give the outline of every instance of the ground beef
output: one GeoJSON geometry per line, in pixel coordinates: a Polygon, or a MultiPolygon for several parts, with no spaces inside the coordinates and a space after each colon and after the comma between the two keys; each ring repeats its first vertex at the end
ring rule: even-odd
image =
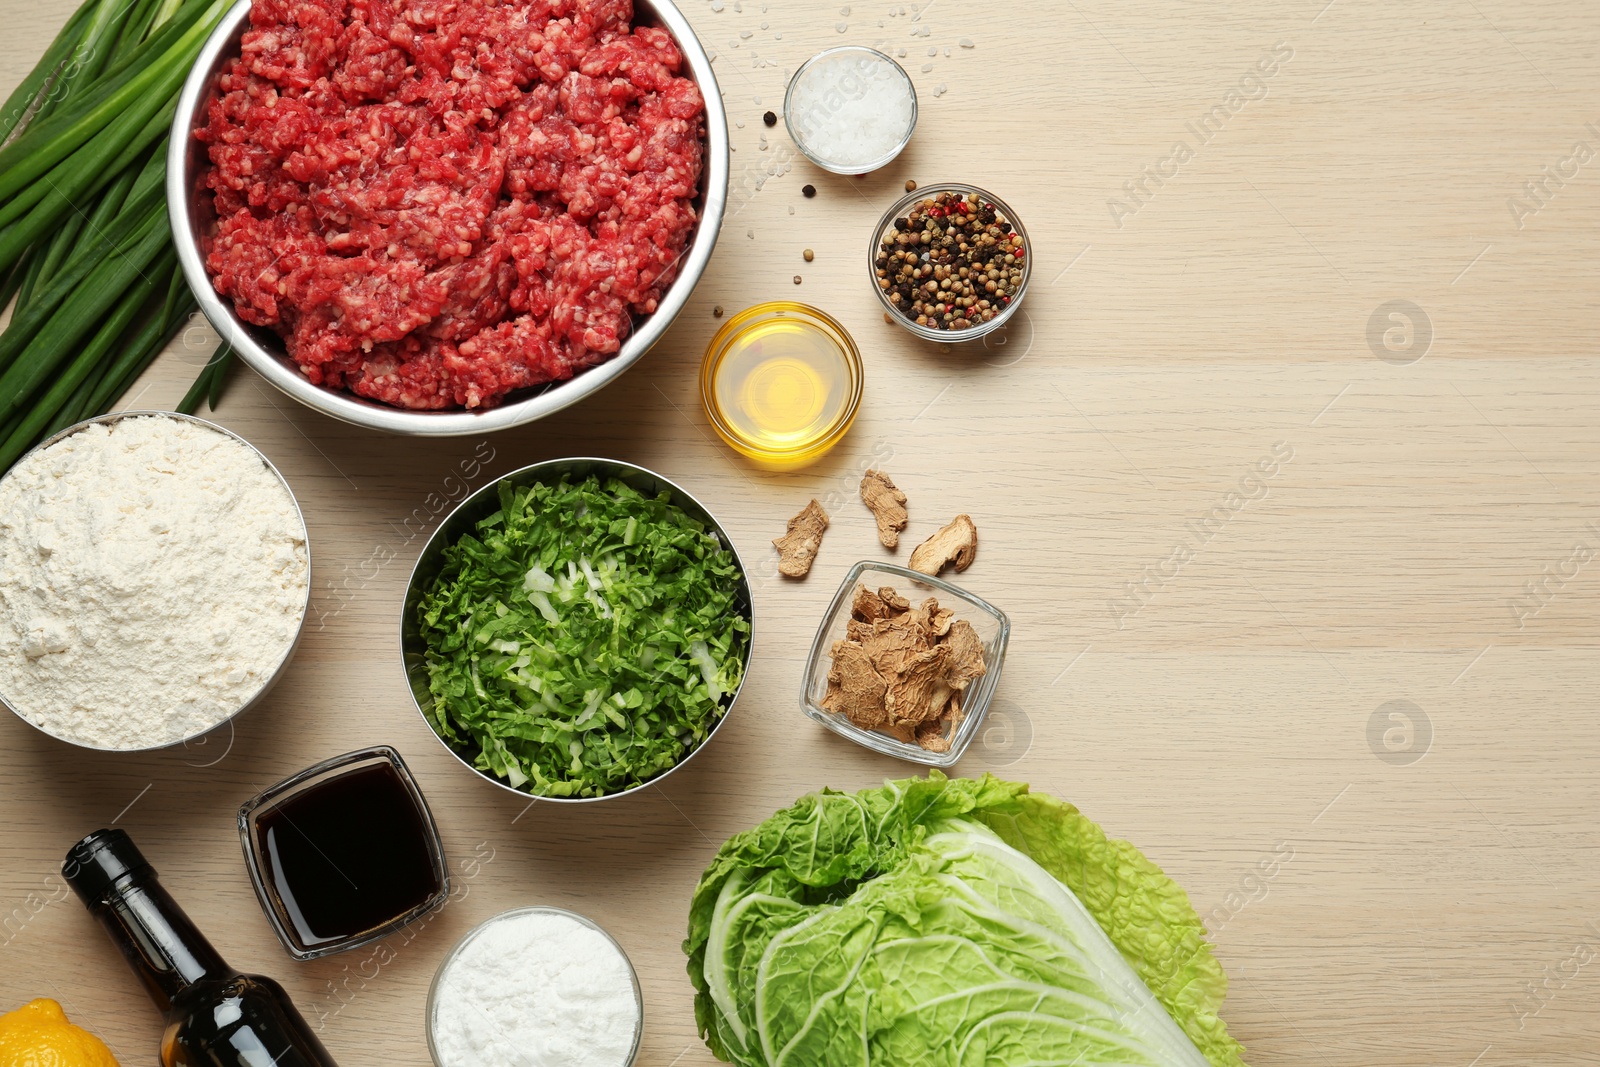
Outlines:
{"type": "Polygon", "coordinates": [[[617,353],[636,315],[654,313],[693,231],[704,146],[704,103],[670,35],[656,27],[632,27],[632,0],[255,0],[239,58],[224,73],[200,137],[213,163],[205,178],[219,216],[206,253],[213,284],[247,322],[276,330],[311,382],[408,408],[426,410],[494,406],[512,391],[564,379],[617,353]]]}

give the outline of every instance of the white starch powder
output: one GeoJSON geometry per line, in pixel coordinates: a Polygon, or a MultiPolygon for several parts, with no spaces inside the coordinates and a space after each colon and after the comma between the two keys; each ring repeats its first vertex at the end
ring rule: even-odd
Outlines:
{"type": "Polygon", "coordinates": [[[139,416],[91,426],[21,461],[0,482],[0,694],[19,714],[54,736],[99,749],[135,749],[173,743],[200,733],[228,718],[263,687],[291,648],[305,610],[309,577],[305,528],[289,491],[255,451],[230,436],[195,422],[163,416],[139,416]]]}
{"type": "Polygon", "coordinates": [[[791,136],[815,161],[846,173],[862,173],[888,163],[902,148],[915,124],[915,91],[905,71],[891,59],[869,48],[847,47],[815,57],[795,75],[784,107],[791,136]]]}
{"type": "Polygon", "coordinates": [[[643,1020],[629,963],[609,937],[571,915],[546,908],[507,913],[480,926],[439,975],[433,997],[431,1032],[440,1067],[625,1067],[643,1020]]]}

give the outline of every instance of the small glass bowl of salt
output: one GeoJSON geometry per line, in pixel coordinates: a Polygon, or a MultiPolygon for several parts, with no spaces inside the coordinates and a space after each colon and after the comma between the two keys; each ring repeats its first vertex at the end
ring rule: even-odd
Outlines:
{"type": "Polygon", "coordinates": [[[437,1067],[632,1067],[639,1053],[644,1023],[643,999],[636,972],[621,945],[595,922],[574,912],[551,906],[528,906],[501,913],[475,927],[448,954],[435,973],[426,1008],[428,1047],[437,1067]]]}
{"type": "Polygon", "coordinates": [[[785,125],[798,150],[817,166],[835,174],[864,175],[891,162],[908,144],[916,125],[918,112],[915,88],[907,72],[890,56],[865,46],[842,46],[822,51],[803,64],[789,81],[784,102],[785,125]]]}

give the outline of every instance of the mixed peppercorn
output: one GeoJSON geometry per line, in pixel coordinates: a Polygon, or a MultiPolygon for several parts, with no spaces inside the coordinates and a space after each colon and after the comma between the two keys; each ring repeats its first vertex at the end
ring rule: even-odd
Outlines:
{"type": "Polygon", "coordinates": [[[966,330],[996,317],[1011,303],[1021,285],[1026,254],[1022,236],[980,195],[942,192],[914,205],[905,215],[893,221],[881,240],[875,263],[878,284],[894,308],[917,325],[936,330],[966,330]]]}

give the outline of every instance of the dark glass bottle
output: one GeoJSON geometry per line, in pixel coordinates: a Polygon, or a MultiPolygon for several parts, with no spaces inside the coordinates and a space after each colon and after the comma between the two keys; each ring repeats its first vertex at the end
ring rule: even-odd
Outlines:
{"type": "Polygon", "coordinates": [[[69,851],[62,872],[122,953],[167,1021],[159,1055],[163,1067],[335,1067],[335,1063],[278,983],[264,977],[241,974],[228,966],[160,884],[155,872],[123,830],[101,830],[83,839],[69,851]]]}

